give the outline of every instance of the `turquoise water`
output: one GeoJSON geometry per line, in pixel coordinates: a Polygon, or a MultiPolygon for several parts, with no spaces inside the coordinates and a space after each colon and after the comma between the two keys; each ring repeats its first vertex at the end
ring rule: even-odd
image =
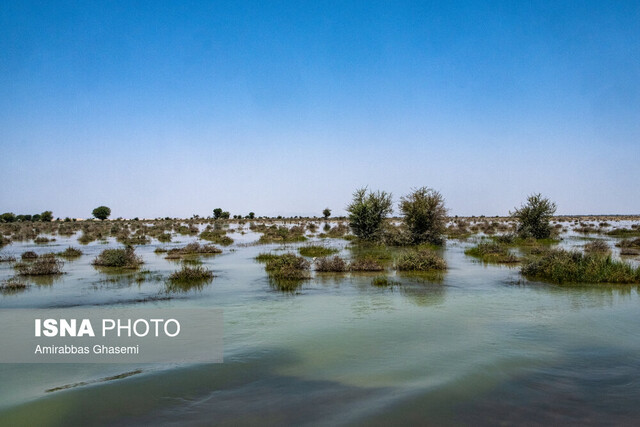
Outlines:
{"type": "MultiPolygon", "coordinates": [[[[34,283],[25,292],[0,296],[0,307],[133,306],[185,307],[208,306],[223,308],[225,321],[225,363],[204,365],[0,365],[0,425],[272,425],[276,424],[387,425],[394,423],[493,425],[497,423],[557,424],[637,424],[640,420],[640,300],[636,286],[559,286],[527,281],[513,268],[479,263],[462,252],[472,243],[449,241],[443,254],[450,267],[441,280],[433,281],[417,277],[395,276],[400,285],[381,289],[370,285],[372,275],[317,275],[294,293],[282,293],[271,285],[262,265],[252,259],[265,250],[295,250],[298,245],[232,245],[216,256],[201,259],[217,276],[201,290],[175,294],[165,292],[165,277],[180,266],[152,252],[158,246],[182,245],[191,240],[183,237],[168,245],[155,244],[137,247],[153,277],[143,283],[97,271],[89,264],[101,250],[116,243],[83,245],[57,237],[57,241],[47,245],[15,244],[2,249],[3,256],[32,249],[41,252],[60,251],[71,244],[86,252],[79,260],[64,263],[67,274],[46,283],[34,283]],[[140,370],[127,378],[104,380],[112,376],[140,370]],[[84,384],[53,392],[46,390],[80,383],[84,384]]],[[[14,274],[8,262],[0,264],[0,281],[14,274]]],[[[348,241],[325,241],[349,256],[348,241]]],[[[572,236],[562,243],[566,246],[580,246],[583,242],[572,236]]],[[[250,234],[232,236],[242,243],[256,238],[250,234]]]]}

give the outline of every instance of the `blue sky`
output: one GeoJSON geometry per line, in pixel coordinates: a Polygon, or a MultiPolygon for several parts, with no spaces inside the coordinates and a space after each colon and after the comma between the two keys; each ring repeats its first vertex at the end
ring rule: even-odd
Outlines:
{"type": "Polygon", "coordinates": [[[355,189],[362,186],[389,191],[398,199],[414,187],[429,186],[442,192],[452,215],[504,215],[533,192],[541,192],[557,202],[559,214],[640,213],[640,8],[638,1],[511,2],[31,2],[3,2],[0,10],[0,212],[34,213],[52,209],[56,216],[87,217],[96,205],[110,205],[114,216],[135,217],[210,215],[215,206],[243,214],[253,211],[260,215],[320,215],[324,206],[342,214],[355,189]]]}

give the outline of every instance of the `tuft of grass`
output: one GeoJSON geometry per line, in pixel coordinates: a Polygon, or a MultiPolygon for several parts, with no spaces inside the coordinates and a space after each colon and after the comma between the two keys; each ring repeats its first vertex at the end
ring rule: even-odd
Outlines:
{"type": "Polygon", "coordinates": [[[384,267],[380,261],[371,256],[364,256],[351,261],[349,268],[350,271],[361,272],[372,272],[383,271],[384,267]]]}
{"type": "Polygon", "coordinates": [[[171,242],[172,238],[172,235],[169,233],[162,233],[156,237],[158,241],[165,243],[170,242],[171,242]]]}
{"type": "Polygon", "coordinates": [[[275,254],[271,253],[264,252],[259,254],[259,255],[255,257],[255,260],[262,263],[265,263],[271,260],[275,259],[279,257],[280,256],[275,254]]]}
{"type": "Polygon", "coordinates": [[[274,225],[270,227],[265,227],[262,231],[263,233],[259,239],[259,243],[289,243],[305,241],[308,239],[304,235],[305,231],[303,227],[295,226],[288,228],[284,226],[278,226],[274,225]]]}
{"type": "Polygon", "coordinates": [[[624,248],[640,248],[640,238],[635,238],[637,239],[624,239],[616,244],[615,246],[617,247],[624,248]]]}
{"type": "Polygon", "coordinates": [[[183,282],[206,281],[211,280],[214,276],[211,270],[205,268],[201,266],[191,267],[184,265],[181,269],[174,272],[168,277],[171,282],[183,282]]]}
{"type": "Polygon", "coordinates": [[[591,242],[584,244],[584,250],[586,253],[595,254],[605,255],[611,253],[611,249],[608,244],[604,241],[600,240],[598,240],[591,242]]]}
{"type": "Polygon", "coordinates": [[[349,268],[348,264],[341,258],[338,255],[333,257],[326,257],[318,258],[315,262],[315,270],[319,272],[346,272],[349,268]]]}
{"type": "Polygon", "coordinates": [[[69,247],[63,251],[57,253],[57,255],[63,258],[72,259],[77,258],[83,255],[83,253],[81,250],[71,247],[69,247]]]}
{"type": "Polygon", "coordinates": [[[330,248],[325,246],[315,245],[308,245],[299,248],[300,255],[307,257],[322,257],[334,254],[340,251],[334,248],[330,248]]]}
{"type": "Polygon", "coordinates": [[[622,228],[620,229],[614,229],[606,233],[607,235],[615,237],[626,237],[624,238],[633,237],[640,237],[640,229],[636,228],[626,229],[627,228],[622,228]]]}
{"type": "Polygon", "coordinates": [[[21,259],[24,260],[33,260],[38,258],[38,256],[35,252],[31,251],[27,251],[21,254],[21,259]]]}
{"type": "Polygon", "coordinates": [[[478,258],[485,262],[492,263],[516,263],[520,261],[516,256],[509,252],[508,247],[496,242],[482,242],[475,246],[467,249],[466,249],[464,253],[469,256],[478,258]]]}
{"type": "Polygon", "coordinates": [[[102,251],[94,260],[92,264],[95,266],[104,267],[113,267],[129,269],[137,269],[143,262],[141,258],[136,255],[133,246],[127,246],[126,248],[120,249],[107,249],[102,251]]]}
{"type": "Polygon", "coordinates": [[[399,282],[390,279],[386,276],[377,276],[372,279],[371,285],[378,287],[387,287],[392,286],[399,285],[399,282]]]}
{"type": "Polygon", "coordinates": [[[310,263],[302,257],[296,255],[292,253],[282,254],[266,261],[265,269],[269,275],[271,277],[275,279],[294,280],[303,280],[309,278],[310,263]]]}
{"type": "Polygon", "coordinates": [[[203,245],[199,243],[195,242],[180,248],[173,248],[168,251],[166,258],[169,259],[179,259],[185,256],[194,255],[214,255],[222,253],[222,250],[211,244],[207,244],[203,245]]]}
{"type": "Polygon", "coordinates": [[[56,240],[45,237],[41,236],[34,238],[34,243],[39,244],[45,244],[56,240]]]}
{"type": "Polygon", "coordinates": [[[228,246],[233,244],[234,240],[230,237],[226,236],[224,231],[216,230],[211,231],[205,231],[200,233],[199,237],[204,240],[207,240],[220,245],[224,246],[228,246]]]}
{"type": "Polygon", "coordinates": [[[55,258],[54,254],[46,254],[29,263],[21,262],[14,265],[14,268],[20,276],[35,276],[58,275],[63,273],[62,268],[64,264],[63,262],[55,258]]]}
{"type": "Polygon", "coordinates": [[[443,258],[434,252],[429,250],[422,249],[415,251],[410,251],[406,252],[399,257],[396,264],[397,271],[421,271],[442,270],[446,270],[447,266],[443,258]]]}
{"type": "Polygon", "coordinates": [[[522,266],[521,272],[525,277],[547,281],[560,284],[565,283],[617,283],[621,284],[640,283],[640,268],[635,268],[627,263],[614,260],[609,256],[605,257],[592,254],[585,254],[578,252],[572,252],[560,249],[547,250],[540,258],[530,260],[522,266]]]}
{"type": "Polygon", "coordinates": [[[13,277],[0,284],[0,293],[5,294],[11,294],[23,291],[27,289],[28,285],[14,277],[13,277]]]}

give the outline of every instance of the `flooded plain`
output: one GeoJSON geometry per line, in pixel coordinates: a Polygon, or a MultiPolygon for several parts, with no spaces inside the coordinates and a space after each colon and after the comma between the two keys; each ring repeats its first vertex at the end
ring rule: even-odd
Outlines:
{"type": "MultiPolygon", "coordinates": [[[[255,257],[262,252],[287,253],[314,242],[337,249],[348,260],[357,248],[353,242],[338,238],[311,237],[306,242],[257,244],[260,234],[245,227],[230,234],[235,243],[222,247],[222,254],[197,258],[216,275],[211,282],[193,289],[175,290],[167,285],[167,277],[182,266],[180,261],[168,260],[155,249],[181,247],[199,238],[175,234],[170,244],[156,241],[134,247],[144,263],[138,272],[110,273],[94,268],[92,261],[103,249],[123,246],[111,237],[80,246],[77,234],[40,245],[27,241],[9,243],[0,250],[0,256],[19,258],[24,251],[59,252],[72,245],[84,252],[78,259],[64,260],[63,276],[25,280],[29,286],[24,290],[0,293],[0,308],[109,307],[216,307],[224,310],[224,363],[202,365],[0,364],[0,425],[244,425],[319,424],[326,425],[453,424],[472,425],[519,424],[637,424],[640,420],[640,298],[637,285],[556,285],[523,279],[518,267],[483,263],[463,253],[479,238],[449,239],[440,251],[449,269],[438,277],[402,274],[390,269],[386,272],[397,284],[386,287],[372,286],[373,273],[316,273],[293,292],[279,291],[255,257]]],[[[612,248],[614,257],[620,257],[615,237],[572,232],[568,224],[558,246],[579,249],[589,239],[605,240],[612,248]]],[[[15,273],[11,262],[1,262],[0,281],[5,281],[15,273]]],[[[638,266],[638,256],[625,259],[638,266]]]]}

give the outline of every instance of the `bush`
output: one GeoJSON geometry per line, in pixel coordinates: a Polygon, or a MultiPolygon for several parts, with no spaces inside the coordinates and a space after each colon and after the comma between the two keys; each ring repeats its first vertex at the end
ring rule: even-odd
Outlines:
{"type": "Polygon", "coordinates": [[[610,254],[611,250],[608,244],[602,240],[598,240],[585,244],[584,249],[585,253],[602,254],[610,254]]]}
{"type": "Polygon", "coordinates": [[[424,187],[415,190],[410,194],[401,198],[400,209],[404,218],[404,222],[406,226],[413,244],[418,244],[426,242],[437,245],[441,245],[444,241],[443,236],[446,230],[447,216],[447,211],[444,204],[444,199],[440,193],[432,189],[424,187]]]}
{"type": "Polygon", "coordinates": [[[329,248],[324,246],[316,245],[310,245],[299,248],[300,255],[307,257],[320,257],[330,255],[338,252],[338,250],[334,248],[329,248]]]}
{"type": "Polygon", "coordinates": [[[396,266],[397,270],[402,271],[420,271],[441,270],[445,270],[447,266],[445,261],[433,251],[424,249],[406,252],[399,257],[396,266]]]}
{"type": "Polygon", "coordinates": [[[304,241],[308,239],[304,236],[305,230],[301,227],[296,226],[289,228],[282,226],[273,226],[264,229],[263,233],[259,239],[259,243],[272,243],[276,242],[281,243],[290,243],[304,241]]]}
{"type": "Polygon", "coordinates": [[[635,268],[624,262],[612,260],[612,258],[577,252],[572,252],[560,249],[546,251],[539,259],[530,260],[522,266],[521,272],[524,276],[534,279],[538,279],[560,284],[565,283],[640,283],[640,268],[635,268]]]}
{"type": "Polygon", "coordinates": [[[174,272],[169,276],[169,280],[173,282],[183,282],[204,281],[208,281],[214,277],[212,272],[208,269],[204,268],[200,266],[194,267],[183,266],[181,270],[178,270],[174,272]]]}
{"type": "Polygon", "coordinates": [[[59,251],[57,255],[64,258],[75,258],[79,257],[83,254],[81,250],[72,247],[68,247],[65,251],[60,252],[59,251]]]}
{"type": "Polygon", "coordinates": [[[521,238],[525,238],[532,237],[536,239],[545,239],[550,237],[552,229],[550,225],[550,219],[556,211],[556,205],[547,198],[543,198],[541,194],[535,194],[528,197],[527,204],[515,209],[510,215],[518,220],[518,225],[517,231],[521,238]]]}
{"type": "Polygon", "coordinates": [[[219,244],[223,246],[227,246],[233,244],[234,240],[230,237],[226,236],[224,231],[217,231],[206,231],[202,232],[199,236],[201,239],[210,241],[219,244]]]}
{"type": "Polygon", "coordinates": [[[508,248],[497,242],[482,242],[477,245],[468,249],[463,252],[467,255],[482,259],[483,262],[506,263],[515,263],[519,262],[519,258],[509,252],[508,248]]]}
{"type": "Polygon", "coordinates": [[[329,218],[331,214],[331,210],[329,208],[325,208],[322,213],[325,220],[329,218]]]}
{"type": "Polygon", "coordinates": [[[50,242],[56,239],[51,239],[41,236],[40,237],[36,237],[34,240],[34,243],[39,244],[45,244],[50,242]]]}
{"type": "Polygon", "coordinates": [[[343,259],[338,256],[332,257],[326,257],[318,258],[315,262],[315,270],[319,272],[346,272],[349,268],[347,264],[343,259]]]}
{"type": "Polygon", "coordinates": [[[23,291],[27,289],[28,285],[14,277],[13,277],[0,284],[0,293],[5,294],[11,294],[23,291]]]}
{"type": "Polygon", "coordinates": [[[369,256],[365,256],[352,261],[349,266],[349,271],[364,272],[370,272],[383,271],[384,267],[379,261],[374,258],[369,256]]]}
{"type": "Polygon", "coordinates": [[[292,253],[287,253],[273,258],[266,261],[265,269],[270,276],[275,279],[296,280],[309,279],[309,273],[310,263],[303,258],[292,253]]]}
{"type": "Polygon", "coordinates": [[[114,267],[132,269],[138,268],[143,262],[141,258],[135,255],[134,247],[128,246],[123,249],[107,249],[101,252],[99,256],[95,258],[92,264],[95,266],[106,267],[114,267]]]}
{"type": "Polygon", "coordinates": [[[367,187],[355,190],[352,203],[346,208],[349,213],[349,225],[356,236],[361,239],[367,241],[374,241],[380,239],[383,225],[385,218],[392,213],[392,199],[391,195],[383,191],[371,192],[367,193],[367,187]]]}
{"type": "Polygon", "coordinates": [[[14,267],[17,271],[19,275],[28,276],[58,275],[62,273],[63,262],[55,258],[54,254],[46,254],[29,263],[22,262],[14,265],[14,267]]]}
{"type": "Polygon", "coordinates": [[[222,250],[210,244],[202,245],[196,242],[188,244],[181,248],[173,248],[168,251],[166,259],[178,259],[184,256],[189,255],[213,255],[222,253],[222,250]]]}
{"type": "Polygon", "coordinates": [[[35,252],[31,251],[27,251],[21,254],[21,258],[24,260],[30,260],[37,259],[38,257],[38,256],[35,252]]]}
{"type": "Polygon", "coordinates": [[[109,207],[105,206],[99,206],[92,211],[92,215],[96,218],[102,220],[104,220],[108,218],[111,214],[111,210],[109,207]]]}

